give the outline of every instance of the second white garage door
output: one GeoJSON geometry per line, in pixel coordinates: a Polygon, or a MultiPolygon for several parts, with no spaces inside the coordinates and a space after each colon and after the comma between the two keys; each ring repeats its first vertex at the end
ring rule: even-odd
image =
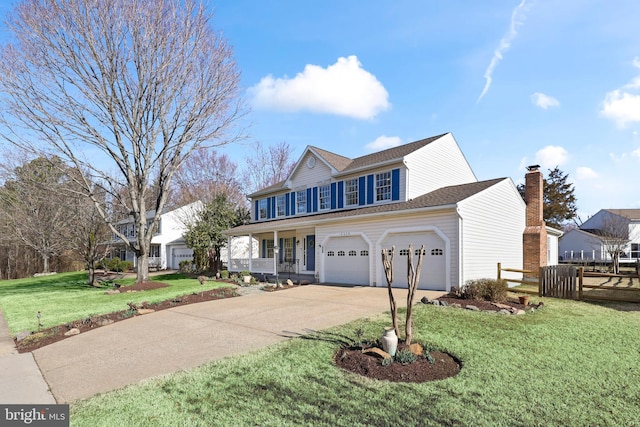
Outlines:
{"type": "Polygon", "coordinates": [[[350,236],[348,237],[334,237],[329,239],[324,251],[324,260],[325,282],[329,283],[363,285],[369,286],[369,247],[366,241],[360,236],[350,236]]]}
{"type": "Polygon", "coordinates": [[[416,266],[420,247],[424,244],[425,250],[418,289],[442,290],[446,290],[446,257],[450,256],[445,252],[445,244],[441,237],[434,232],[428,231],[426,232],[402,233],[390,233],[382,243],[382,249],[391,249],[395,244],[394,273],[393,287],[407,287],[407,255],[409,244],[413,244],[414,250],[413,264],[416,266]]]}

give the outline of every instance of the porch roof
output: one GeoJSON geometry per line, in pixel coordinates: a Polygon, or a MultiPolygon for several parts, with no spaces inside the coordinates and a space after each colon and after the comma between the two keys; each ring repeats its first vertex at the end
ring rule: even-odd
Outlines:
{"type": "Polygon", "coordinates": [[[454,208],[460,202],[508,178],[498,178],[490,180],[452,186],[444,187],[405,202],[390,203],[359,208],[312,214],[284,219],[262,221],[239,226],[226,231],[226,235],[238,235],[262,231],[266,229],[283,229],[301,225],[310,226],[323,222],[331,222],[361,216],[384,215],[413,210],[425,210],[437,208],[454,208]]]}

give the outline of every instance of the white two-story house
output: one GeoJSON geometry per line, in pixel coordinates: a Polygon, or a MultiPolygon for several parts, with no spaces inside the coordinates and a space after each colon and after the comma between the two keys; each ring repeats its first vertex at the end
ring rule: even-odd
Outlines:
{"type": "Polygon", "coordinates": [[[559,243],[559,254],[561,259],[566,262],[596,262],[611,263],[611,252],[618,251],[620,263],[636,262],[640,257],[640,209],[602,209],[586,221],[578,228],[565,233],[559,243]]]}
{"type": "Polygon", "coordinates": [[[249,235],[259,249],[250,251],[248,258],[231,258],[228,265],[231,271],[249,270],[253,273],[273,274],[285,271],[314,275],[317,282],[374,286],[387,286],[380,255],[384,249],[396,246],[394,286],[407,287],[407,255],[409,244],[413,244],[415,253],[423,244],[425,248],[419,289],[449,290],[460,286],[469,279],[495,277],[497,263],[518,268],[523,262],[523,233],[525,226],[525,204],[510,177],[479,182],[451,133],[447,133],[353,159],[310,146],[306,148],[286,181],[250,194],[252,223],[226,231],[230,238],[249,235]]]}
{"type": "MultiPolygon", "coordinates": [[[[186,230],[186,223],[195,215],[202,206],[202,202],[195,202],[161,214],[159,224],[151,241],[149,260],[150,267],[162,269],[179,269],[179,262],[183,260],[192,260],[194,251],[187,247],[183,237],[186,230]]],[[[133,261],[135,267],[136,260],[135,255],[122,240],[114,236],[111,246],[114,248],[111,253],[111,257],[117,257],[123,260],[133,261]]],[[[132,218],[120,221],[116,225],[118,230],[132,241],[136,239],[135,225],[132,218]]],[[[152,221],[155,211],[147,211],[148,224],[152,221]]]]}

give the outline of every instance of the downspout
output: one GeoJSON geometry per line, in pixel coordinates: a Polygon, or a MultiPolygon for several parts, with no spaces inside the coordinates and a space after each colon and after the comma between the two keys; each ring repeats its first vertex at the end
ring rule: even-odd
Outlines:
{"type": "Polygon", "coordinates": [[[456,212],[458,216],[458,284],[456,284],[456,289],[460,290],[464,283],[463,254],[463,235],[464,229],[463,222],[463,218],[459,210],[459,207],[456,207],[456,212]]]}

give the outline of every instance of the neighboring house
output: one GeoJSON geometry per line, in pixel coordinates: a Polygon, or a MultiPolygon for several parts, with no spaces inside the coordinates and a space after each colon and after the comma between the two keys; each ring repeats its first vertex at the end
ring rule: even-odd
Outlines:
{"type": "MultiPolygon", "coordinates": [[[[195,215],[202,206],[202,202],[195,202],[162,214],[161,214],[158,228],[152,238],[149,257],[149,266],[162,269],[178,269],[180,261],[193,259],[193,251],[187,247],[183,236],[186,230],[186,222],[195,215]]],[[[135,267],[136,260],[135,254],[129,250],[122,240],[114,236],[114,241],[110,243],[114,248],[111,254],[112,257],[117,257],[123,260],[133,261],[135,267]]],[[[118,230],[132,241],[136,239],[135,227],[132,218],[116,223],[118,230]]],[[[147,212],[148,224],[153,218],[155,211],[147,212]]]]}
{"type": "MultiPolygon", "coordinates": [[[[419,289],[449,290],[462,286],[467,280],[496,276],[497,262],[516,269],[523,265],[523,233],[525,229],[525,204],[510,177],[478,181],[453,136],[448,133],[352,159],[311,146],[306,148],[292,172],[285,181],[251,194],[251,223],[226,231],[230,238],[247,236],[257,243],[258,249],[251,248],[248,257],[230,259],[228,264],[231,271],[249,270],[253,273],[293,272],[315,276],[318,282],[375,286],[387,286],[381,260],[381,250],[395,246],[394,286],[407,287],[407,251],[410,243],[417,252],[422,244],[425,248],[419,289]]],[[[544,253],[547,258],[547,240],[544,240],[544,253]]],[[[516,274],[507,273],[508,278],[518,278],[516,274]]]]}
{"type": "Polygon", "coordinates": [[[640,209],[604,209],[599,211],[579,227],[564,234],[559,243],[559,257],[565,262],[601,262],[606,263],[611,262],[610,252],[619,249],[619,259],[620,263],[635,262],[640,256],[640,209]]]}

